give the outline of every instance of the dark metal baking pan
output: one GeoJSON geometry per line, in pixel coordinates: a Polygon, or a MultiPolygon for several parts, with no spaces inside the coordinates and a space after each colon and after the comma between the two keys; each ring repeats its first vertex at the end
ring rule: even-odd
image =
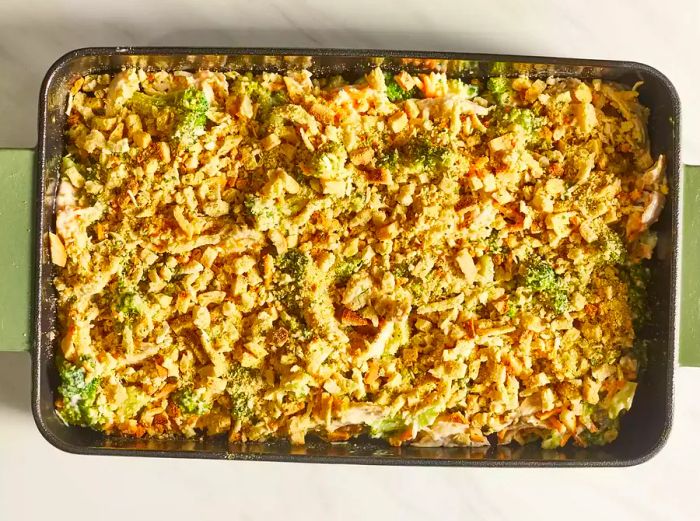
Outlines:
{"type": "MultiPolygon", "coordinates": [[[[14,201],[15,212],[34,213],[32,241],[6,274],[9,291],[5,298],[32,294],[32,311],[19,309],[22,319],[0,331],[1,336],[26,340],[32,356],[32,408],[38,428],[50,443],[67,452],[95,455],[115,455],[373,464],[479,466],[623,466],[644,462],[665,444],[671,426],[673,403],[673,377],[678,342],[679,296],[681,167],[680,160],[680,103],[674,87],[662,73],[646,65],[629,62],[456,53],[348,50],[197,48],[86,48],[65,54],[48,71],[40,91],[39,133],[32,205],[14,201]],[[117,71],[125,65],[159,69],[282,70],[305,67],[318,76],[332,74],[356,77],[379,63],[390,69],[406,68],[415,71],[441,70],[462,78],[525,74],[538,77],[557,76],[601,78],[631,85],[641,80],[640,101],[651,109],[649,131],[654,155],[665,154],[668,159],[669,198],[658,225],[659,245],[652,267],[651,302],[654,320],[639,335],[650,344],[648,369],[640,381],[633,409],[624,416],[619,438],[609,446],[544,450],[535,445],[476,448],[443,448],[391,447],[381,441],[362,439],[335,445],[319,441],[297,448],[285,442],[230,444],[224,437],[198,440],[143,440],[108,437],[91,430],[63,425],[54,412],[56,381],[54,354],[57,344],[55,295],[52,281],[56,273],[47,252],[46,233],[53,228],[55,197],[60,159],[64,151],[65,109],[69,87],[80,74],[117,71]],[[27,324],[31,327],[25,336],[16,332],[27,324]],[[23,259],[31,272],[21,267],[23,259]]],[[[26,170],[31,151],[0,151],[14,171],[26,170]]],[[[25,174],[23,186],[16,187],[17,194],[26,193],[31,175],[25,174]]],[[[26,243],[27,235],[21,231],[3,232],[26,243]]]]}

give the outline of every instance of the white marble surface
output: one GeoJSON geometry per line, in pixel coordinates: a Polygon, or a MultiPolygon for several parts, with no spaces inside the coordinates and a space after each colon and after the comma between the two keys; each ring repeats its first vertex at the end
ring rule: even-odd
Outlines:
{"type": "MultiPolygon", "coordinates": [[[[76,504],[99,520],[230,519],[480,519],[545,519],[555,515],[570,519],[697,519],[696,487],[700,456],[697,434],[700,430],[700,370],[681,368],[677,373],[676,422],[668,446],[649,463],[630,469],[565,470],[430,469],[80,457],[62,453],[45,443],[34,426],[29,407],[29,358],[23,354],[0,354],[0,520],[82,519],[74,514],[76,504]]],[[[82,46],[119,45],[317,46],[428,49],[637,60],[657,67],[674,81],[682,97],[684,161],[700,164],[700,75],[696,49],[700,49],[700,4],[697,0],[655,1],[488,1],[478,4],[462,0],[422,2],[408,0],[371,8],[377,1],[287,1],[179,0],[102,2],[82,0],[38,2],[3,0],[0,4],[0,146],[31,147],[35,142],[36,93],[46,68],[65,51],[82,46]]]]}

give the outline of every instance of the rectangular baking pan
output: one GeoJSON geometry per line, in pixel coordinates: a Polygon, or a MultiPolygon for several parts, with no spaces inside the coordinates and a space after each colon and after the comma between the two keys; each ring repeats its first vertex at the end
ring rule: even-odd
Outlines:
{"type": "Polygon", "coordinates": [[[680,227],[682,185],[680,155],[680,103],[674,87],[664,75],[647,65],[626,62],[457,53],[345,50],[200,48],[86,48],[67,53],[48,70],[41,89],[39,104],[39,143],[36,151],[0,151],[0,188],[5,199],[0,215],[5,249],[11,240],[16,247],[9,261],[0,256],[5,293],[0,311],[5,319],[0,329],[0,349],[29,348],[32,359],[32,407],[37,426],[45,438],[56,447],[69,452],[92,455],[114,455],[402,465],[503,466],[619,466],[639,464],[657,453],[667,440],[672,421],[674,372],[678,340],[679,307],[680,227]],[[56,273],[48,255],[46,233],[53,229],[55,197],[60,161],[64,151],[65,108],[69,89],[75,78],[88,73],[114,72],[127,65],[156,69],[282,70],[305,67],[317,76],[340,74],[353,78],[380,64],[389,69],[405,68],[412,71],[443,71],[452,76],[464,78],[522,74],[544,78],[551,75],[562,77],[601,78],[631,85],[642,80],[640,100],[651,109],[649,129],[653,155],[666,154],[670,194],[658,225],[659,243],[652,267],[651,300],[653,321],[640,332],[640,338],[649,342],[649,363],[638,389],[632,410],[624,416],[619,438],[609,446],[544,450],[537,445],[476,448],[443,448],[391,447],[382,441],[362,439],[336,445],[318,441],[296,448],[285,442],[229,444],[224,437],[200,440],[144,440],[107,437],[92,430],[65,426],[53,412],[57,379],[53,356],[58,344],[55,297],[52,281],[56,273]]]}

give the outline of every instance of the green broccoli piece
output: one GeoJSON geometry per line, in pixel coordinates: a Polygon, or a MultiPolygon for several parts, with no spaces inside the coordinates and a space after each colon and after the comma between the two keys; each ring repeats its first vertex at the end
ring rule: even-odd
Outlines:
{"type": "Polygon", "coordinates": [[[291,276],[295,282],[301,282],[305,275],[309,260],[306,254],[295,248],[287,250],[287,251],[277,259],[277,265],[279,270],[291,276]]]}
{"type": "Polygon", "coordinates": [[[263,121],[268,120],[274,108],[288,103],[288,99],[285,93],[281,91],[272,91],[268,88],[264,87],[258,82],[246,76],[239,76],[231,87],[230,92],[234,94],[247,94],[258,107],[256,115],[256,119],[263,121]]]}
{"type": "Polygon", "coordinates": [[[524,282],[526,286],[535,292],[549,292],[555,290],[558,285],[558,277],[552,267],[545,261],[538,260],[530,263],[527,267],[524,279],[524,282]]]}
{"type": "Polygon", "coordinates": [[[141,299],[139,295],[133,292],[125,292],[120,294],[119,293],[116,303],[115,308],[117,312],[122,314],[126,318],[134,318],[139,316],[141,312],[141,299]]]}
{"type": "Polygon", "coordinates": [[[597,242],[600,248],[600,261],[604,264],[608,265],[612,264],[615,265],[624,263],[627,256],[626,248],[620,236],[607,226],[604,226],[597,242]]]}
{"type": "Polygon", "coordinates": [[[384,77],[385,81],[387,98],[393,103],[408,100],[406,99],[417,98],[419,95],[419,90],[415,87],[409,90],[406,90],[397,83],[394,77],[391,73],[384,72],[384,77]]]}
{"type": "Polygon", "coordinates": [[[255,228],[260,231],[266,231],[276,227],[280,221],[280,217],[278,209],[273,200],[267,200],[260,197],[248,194],[245,198],[243,204],[246,214],[252,218],[255,228]]]}
{"type": "Polygon", "coordinates": [[[154,116],[154,109],[158,110],[168,108],[171,104],[171,95],[166,94],[160,95],[149,95],[141,91],[135,92],[129,100],[128,103],[132,110],[142,115],[149,116],[154,116]]]}
{"type": "Polygon", "coordinates": [[[549,305],[556,314],[561,314],[568,308],[568,293],[562,282],[553,269],[548,263],[542,260],[534,260],[527,266],[524,278],[524,285],[536,293],[540,293],[546,295],[549,301],[549,305]]]}
{"type": "Polygon", "coordinates": [[[99,379],[94,377],[88,380],[85,368],[73,364],[61,357],[56,360],[61,384],[57,389],[63,400],[63,405],[58,414],[67,424],[79,426],[96,426],[104,422],[98,411],[94,406],[100,386],[99,379]]]}
{"type": "Polygon", "coordinates": [[[381,168],[386,168],[393,171],[397,168],[399,160],[399,153],[397,149],[392,149],[385,152],[378,158],[377,162],[377,166],[381,168]]]}
{"type": "Polygon", "coordinates": [[[511,96],[512,89],[511,87],[512,81],[505,77],[492,77],[488,79],[486,88],[492,95],[497,104],[502,105],[506,103],[511,96]]]}
{"type": "Polygon", "coordinates": [[[518,306],[511,301],[508,302],[508,307],[506,313],[509,318],[513,319],[516,317],[518,310],[518,306]]]}
{"type": "Polygon", "coordinates": [[[588,446],[600,446],[608,444],[615,440],[618,436],[618,432],[619,427],[615,426],[604,430],[599,430],[593,433],[585,429],[579,436],[582,441],[588,446]]]}
{"type": "Polygon", "coordinates": [[[135,92],[129,102],[133,110],[143,115],[154,116],[154,110],[171,110],[174,118],[174,125],[173,138],[186,145],[191,144],[203,131],[207,121],[206,114],[209,108],[209,104],[203,93],[194,87],[190,87],[186,89],[162,95],[150,95],[140,92],[135,92]]]}
{"type": "Polygon", "coordinates": [[[308,127],[312,125],[317,124],[315,119],[300,105],[288,104],[282,104],[278,106],[273,106],[267,119],[267,130],[271,133],[278,133],[287,121],[299,126],[308,127]]]}
{"type": "Polygon", "coordinates": [[[342,144],[334,141],[329,141],[320,146],[314,153],[309,163],[310,171],[306,172],[309,176],[320,178],[336,178],[341,176],[337,175],[343,170],[348,157],[347,152],[342,144]]]}
{"type": "Polygon", "coordinates": [[[567,292],[564,288],[560,287],[550,294],[550,304],[555,314],[561,314],[565,312],[568,308],[569,301],[567,292]]]}
{"type": "Polygon", "coordinates": [[[283,321],[293,335],[304,339],[311,335],[304,316],[304,310],[308,304],[304,291],[303,283],[306,276],[309,259],[306,254],[297,249],[290,249],[278,258],[276,264],[279,271],[290,276],[292,280],[288,283],[278,283],[274,290],[275,296],[284,307],[282,315],[283,321]]]}
{"type": "Polygon", "coordinates": [[[183,413],[201,415],[207,413],[211,408],[211,404],[205,397],[205,388],[193,388],[190,384],[176,392],[173,396],[175,402],[183,413]]]}
{"type": "Polygon", "coordinates": [[[176,114],[176,126],[175,137],[184,143],[190,143],[194,141],[199,132],[203,130],[206,124],[206,114],[209,108],[209,104],[203,93],[192,86],[179,94],[176,98],[175,106],[176,114]]]}
{"type": "Polygon", "coordinates": [[[348,281],[350,277],[360,269],[363,264],[362,259],[356,256],[342,261],[336,266],[335,271],[335,279],[337,283],[344,283],[348,281]]]}
{"type": "Polygon", "coordinates": [[[289,296],[281,302],[286,306],[286,310],[280,313],[280,319],[289,332],[292,337],[304,342],[310,341],[313,335],[312,331],[308,326],[303,318],[301,303],[298,301],[292,301],[289,296]],[[290,308],[290,304],[296,307],[297,315],[290,314],[295,310],[290,308]]]}
{"type": "Polygon", "coordinates": [[[231,413],[234,418],[241,419],[249,418],[253,412],[253,404],[256,392],[260,389],[261,383],[258,371],[241,366],[237,363],[230,371],[228,375],[228,380],[227,391],[231,398],[231,413]]]}
{"type": "Polygon", "coordinates": [[[284,307],[286,314],[290,317],[287,321],[289,326],[290,331],[303,330],[308,327],[304,315],[304,310],[307,305],[307,302],[303,295],[301,285],[293,282],[285,285],[279,285],[274,289],[274,294],[277,299],[284,307]]]}
{"type": "Polygon", "coordinates": [[[406,156],[412,165],[417,166],[425,170],[431,170],[441,166],[446,166],[450,158],[450,150],[445,147],[435,145],[425,138],[421,138],[410,142],[406,148],[406,156]]]}
{"type": "Polygon", "coordinates": [[[494,75],[498,75],[502,76],[508,73],[511,68],[512,70],[512,64],[505,62],[493,62],[490,73],[494,75]]]}
{"type": "Polygon", "coordinates": [[[544,118],[538,117],[531,109],[515,107],[504,117],[504,121],[521,127],[525,132],[529,139],[533,139],[537,132],[541,129],[544,124],[544,118]]]}
{"type": "Polygon", "coordinates": [[[647,296],[647,288],[650,281],[650,271],[648,267],[642,264],[631,264],[622,267],[620,274],[621,280],[627,284],[627,298],[636,329],[648,322],[651,317],[647,296]]]}

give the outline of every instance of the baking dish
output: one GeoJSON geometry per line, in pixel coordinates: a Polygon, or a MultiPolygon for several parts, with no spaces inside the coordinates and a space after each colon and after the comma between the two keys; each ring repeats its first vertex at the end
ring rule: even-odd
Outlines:
{"type": "Polygon", "coordinates": [[[668,79],[651,67],[637,63],[475,54],[348,50],[128,48],[91,48],[73,51],[59,59],[48,71],[40,91],[39,140],[37,151],[0,151],[0,173],[5,195],[2,207],[5,254],[3,275],[2,349],[25,347],[32,353],[32,408],[37,425],[47,441],[61,449],[75,453],[372,464],[491,466],[616,466],[640,463],[655,454],[665,443],[671,425],[673,402],[673,378],[678,343],[681,236],[680,106],[678,96],[668,79]],[[494,75],[567,76],[598,78],[630,84],[643,81],[640,93],[641,102],[651,108],[649,127],[653,155],[666,154],[668,161],[669,198],[657,227],[660,245],[652,266],[651,304],[654,320],[640,332],[640,339],[650,342],[648,370],[640,382],[633,409],[623,418],[620,436],[611,446],[544,450],[535,445],[479,448],[446,448],[390,447],[383,442],[362,439],[337,445],[319,441],[297,448],[285,442],[229,444],[224,437],[199,440],[139,440],[107,437],[91,430],[65,426],[54,413],[54,391],[57,386],[53,355],[57,340],[55,300],[52,279],[56,275],[48,254],[46,235],[53,225],[55,193],[64,146],[63,135],[68,89],[76,77],[89,73],[114,71],[123,66],[174,69],[275,70],[306,67],[316,75],[341,74],[354,78],[380,63],[386,69],[406,68],[413,71],[439,70],[463,78],[494,75]]]}

